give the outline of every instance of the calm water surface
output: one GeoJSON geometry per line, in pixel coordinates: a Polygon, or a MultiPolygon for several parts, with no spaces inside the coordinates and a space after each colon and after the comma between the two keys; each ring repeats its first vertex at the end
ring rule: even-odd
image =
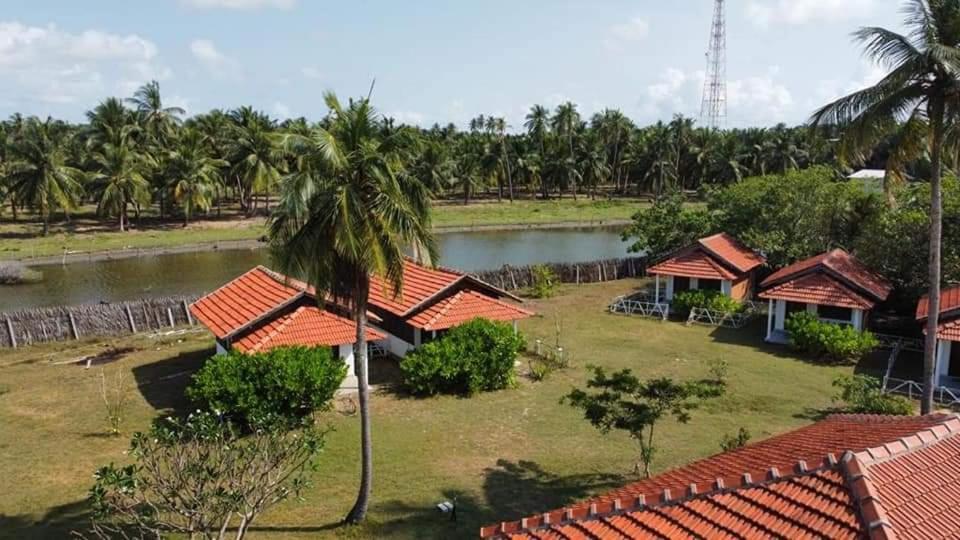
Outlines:
{"type": "MultiPolygon", "coordinates": [[[[211,291],[257,264],[270,265],[268,253],[260,249],[219,251],[149,256],[108,261],[84,262],[34,267],[44,273],[44,282],[37,284],[0,287],[0,312],[32,307],[120,301],[152,296],[202,293],[211,291]]],[[[627,245],[620,240],[619,230],[606,228],[449,233],[438,235],[442,265],[469,271],[496,268],[505,264],[520,265],[543,262],[575,262],[625,256],[627,245]]]]}

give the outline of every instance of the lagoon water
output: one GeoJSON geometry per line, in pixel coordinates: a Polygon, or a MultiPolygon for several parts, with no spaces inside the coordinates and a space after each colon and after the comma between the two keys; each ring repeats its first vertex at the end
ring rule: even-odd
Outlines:
{"type": "MultiPolygon", "coordinates": [[[[35,307],[132,300],[140,297],[203,293],[211,291],[257,264],[271,265],[266,249],[251,249],[145,256],[125,259],[40,266],[34,267],[44,273],[43,283],[0,287],[0,312],[35,307]]],[[[627,244],[621,241],[619,228],[577,228],[449,233],[439,234],[440,264],[467,271],[497,268],[505,264],[522,265],[545,262],[576,262],[625,256],[627,244]]]]}

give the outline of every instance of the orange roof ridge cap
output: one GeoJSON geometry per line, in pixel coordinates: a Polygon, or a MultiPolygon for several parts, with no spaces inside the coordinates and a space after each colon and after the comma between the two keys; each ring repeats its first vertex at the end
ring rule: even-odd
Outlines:
{"type": "Polygon", "coordinates": [[[859,518],[866,528],[870,539],[893,539],[897,537],[880,498],[870,477],[869,464],[860,459],[861,452],[855,453],[847,450],[841,460],[841,466],[847,489],[854,500],[855,509],[859,518]]]}
{"type": "Polygon", "coordinates": [[[225,283],[219,286],[211,292],[202,295],[189,305],[192,306],[204,299],[220,290],[225,288],[244,277],[249,275],[257,271],[261,271],[271,277],[269,274],[271,271],[261,264],[257,264],[257,265],[236,276],[225,283]]]}
{"type": "Polygon", "coordinates": [[[895,459],[907,454],[929,447],[960,433],[960,417],[956,414],[950,414],[945,417],[942,422],[885,444],[868,448],[852,454],[867,467],[895,459]]]}
{"type": "Polygon", "coordinates": [[[454,305],[462,299],[464,291],[458,291],[457,293],[447,299],[447,304],[432,317],[431,318],[424,327],[428,330],[438,321],[444,317],[454,305]]]}
{"type": "Polygon", "coordinates": [[[782,474],[776,466],[756,471],[745,471],[737,477],[739,481],[728,485],[722,476],[707,483],[708,489],[701,491],[697,482],[691,482],[681,486],[660,489],[648,496],[644,494],[622,495],[607,501],[592,501],[586,505],[576,503],[539,514],[511,521],[504,521],[481,528],[480,538],[499,538],[503,535],[534,531],[570,523],[579,523],[592,520],[600,520],[626,513],[668,507],[683,504],[690,501],[753,487],[760,487],[829,471],[840,470],[841,465],[831,453],[818,468],[809,468],[804,460],[800,460],[794,468],[792,474],[782,474]],[[535,524],[530,524],[530,520],[535,520],[535,524]]]}
{"type": "Polygon", "coordinates": [[[306,309],[306,306],[301,306],[284,318],[285,319],[270,332],[265,335],[252,347],[249,349],[255,352],[259,352],[263,346],[276,337],[297,317],[306,309]]]}

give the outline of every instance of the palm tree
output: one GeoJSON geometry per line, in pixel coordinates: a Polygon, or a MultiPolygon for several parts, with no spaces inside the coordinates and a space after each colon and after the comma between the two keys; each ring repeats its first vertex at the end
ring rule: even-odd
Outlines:
{"type": "Polygon", "coordinates": [[[180,117],[186,113],[182,107],[163,107],[159,84],[156,80],[152,80],[139,88],[131,98],[127,98],[127,102],[132,105],[137,113],[144,128],[151,137],[158,141],[163,141],[172,134],[173,128],[180,124],[180,117]]]}
{"type": "Polygon", "coordinates": [[[48,236],[50,213],[59,208],[68,214],[76,205],[82,190],[83,171],[67,164],[66,153],[65,134],[61,126],[51,119],[41,122],[35,118],[30,118],[25,123],[20,133],[13,138],[11,149],[12,159],[8,164],[7,171],[10,189],[19,204],[29,204],[37,210],[43,222],[43,235],[48,236]]]}
{"type": "Polygon", "coordinates": [[[176,146],[167,159],[168,175],[171,179],[169,187],[175,201],[182,205],[184,214],[184,227],[189,226],[189,221],[195,210],[209,210],[211,203],[211,195],[221,179],[221,168],[226,165],[226,161],[209,156],[208,145],[203,134],[195,129],[187,128],[182,131],[176,146]]]}
{"type": "Polygon", "coordinates": [[[946,119],[956,119],[960,111],[960,49],[955,45],[960,44],[960,0],[910,0],[904,7],[905,25],[910,31],[906,36],[880,27],[865,27],[854,33],[855,39],[864,45],[866,54],[891,71],[876,84],[827,104],[813,114],[812,125],[832,124],[843,128],[840,151],[843,158],[863,162],[865,153],[891,132],[895,133],[895,145],[891,150],[887,164],[888,176],[902,174],[904,164],[929,151],[931,168],[930,175],[931,200],[929,242],[929,315],[927,320],[924,353],[924,385],[921,408],[923,414],[929,413],[933,407],[935,351],[940,299],[942,207],[941,198],[941,181],[946,119]]]}
{"type": "MultiPolygon", "coordinates": [[[[546,138],[548,134],[550,120],[549,109],[540,105],[533,105],[527,115],[526,114],[524,125],[529,135],[536,140],[541,163],[547,158],[546,153],[546,138]]],[[[542,195],[545,200],[549,198],[548,185],[541,178],[542,195]]]]}
{"type": "Polygon", "coordinates": [[[573,195],[573,200],[577,199],[577,174],[575,162],[574,137],[580,126],[580,116],[574,103],[568,101],[559,105],[552,119],[552,128],[555,133],[566,140],[567,144],[567,155],[566,159],[567,163],[561,168],[566,172],[568,186],[570,187],[573,195]]]}
{"type": "Polygon", "coordinates": [[[247,107],[230,112],[230,117],[236,125],[228,146],[228,161],[232,164],[231,173],[237,181],[242,194],[241,198],[247,200],[243,203],[249,214],[256,211],[256,200],[250,201],[255,193],[264,193],[267,213],[269,210],[269,195],[272,189],[277,187],[285,167],[284,157],[274,140],[273,123],[268,117],[247,107]]]}
{"type": "Polygon", "coordinates": [[[364,519],[369,504],[372,478],[372,453],[366,337],[368,296],[371,276],[382,277],[399,296],[403,288],[404,251],[408,248],[428,262],[435,260],[436,248],[431,231],[428,201],[415,199],[411,194],[424,199],[424,192],[404,187],[398,150],[405,144],[403,130],[384,137],[377,120],[377,114],[367,99],[352,101],[345,109],[333,93],[325,93],[324,98],[331,112],[327,127],[314,127],[309,136],[285,134],[282,142],[283,148],[297,157],[298,169],[284,180],[280,205],[271,217],[269,231],[272,255],[282,272],[304,278],[315,287],[320,301],[328,296],[349,307],[356,325],[354,356],[358,380],[361,426],[362,472],[357,501],[344,520],[356,524],[364,519]]]}
{"type": "Polygon", "coordinates": [[[148,203],[150,197],[149,182],[145,175],[149,169],[151,158],[137,151],[130,135],[131,130],[127,128],[116,143],[109,142],[102,145],[100,149],[92,153],[91,159],[96,165],[97,170],[90,175],[95,195],[98,201],[98,213],[102,215],[116,215],[119,220],[119,229],[122,233],[128,223],[127,210],[129,204],[138,205],[148,203]]]}

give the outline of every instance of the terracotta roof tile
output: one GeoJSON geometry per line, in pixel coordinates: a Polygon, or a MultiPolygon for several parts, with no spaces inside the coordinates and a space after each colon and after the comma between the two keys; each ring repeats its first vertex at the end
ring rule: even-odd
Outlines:
{"type": "MultiPolygon", "coordinates": [[[[957,316],[960,317],[960,284],[941,289],[940,304],[940,314],[942,315],[953,311],[957,311],[957,316]]],[[[928,314],[928,304],[929,300],[928,295],[924,295],[919,299],[916,311],[916,319],[921,320],[926,319],[928,314]]]]}
{"type": "Polygon", "coordinates": [[[440,330],[449,328],[478,317],[493,320],[507,322],[530,317],[533,313],[516,306],[471,290],[461,290],[456,293],[430,305],[412,317],[408,321],[412,326],[426,330],[440,330]]]}
{"type": "Polygon", "coordinates": [[[222,338],[240,329],[245,325],[284,304],[292,301],[304,293],[298,286],[300,282],[285,282],[279,275],[261,266],[257,266],[195,302],[190,307],[192,314],[218,338],[222,338]]]}
{"type": "MultiPolygon", "coordinates": [[[[356,325],[350,320],[314,306],[302,306],[289,313],[272,318],[252,328],[232,343],[233,347],[241,352],[264,352],[276,347],[287,346],[333,346],[355,343],[356,325]]],[[[366,338],[369,342],[385,339],[385,335],[373,328],[367,327],[366,338]]]]}
{"type": "Polygon", "coordinates": [[[891,284],[878,274],[870,270],[854,257],[842,249],[835,249],[828,252],[802,260],[787,266],[775,272],[766,278],[761,284],[761,288],[768,288],[811,272],[819,272],[828,273],[834,278],[844,282],[853,288],[859,289],[858,294],[870,296],[874,302],[884,301],[892,290],[891,284]]]}
{"type": "Polygon", "coordinates": [[[697,242],[712,254],[742,273],[747,272],[765,263],[765,259],[733,237],[725,233],[720,233],[701,239],[697,242]]]}
{"type": "Polygon", "coordinates": [[[646,269],[648,274],[654,274],[701,278],[706,279],[731,280],[736,278],[737,274],[723,266],[710,254],[700,246],[684,250],[646,269]]]}
{"type": "MultiPolygon", "coordinates": [[[[895,417],[868,415],[833,415],[819,422],[728,452],[719,454],[632,484],[565,508],[526,518],[527,529],[536,529],[539,536],[546,519],[552,524],[562,524],[568,514],[579,520],[588,518],[591,505],[602,513],[611,513],[616,505],[633,508],[638,498],[660,506],[664,490],[669,490],[680,507],[693,511],[697,519],[711,519],[733,529],[738,535],[753,536],[744,523],[760,531],[759,536],[814,537],[804,526],[813,523],[839,536],[859,537],[860,529],[855,530],[856,514],[851,508],[848,493],[833,456],[849,450],[860,451],[893,441],[954,419],[953,415],[936,414],[916,417],[895,417]],[[801,515],[809,511],[816,515],[803,518],[800,524],[779,520],[778,514],[801,515]],[[723,519],[704,512],[700,507],[689,508],[694,501],[717,508],[723,519]],[[692,499],[684,495],[691,483],[704,488],[692,499]],[[769,472],[773,467],[783,474],[780,480],[770,477],[769,472]],[[761,482],[763,487],[742,486],[753,482],[761,482]],[[744,472],[749,473],[750,481],[743,482],[744,472]],[[777,527],[775,534],[768,527],[777,527]]],[[[481,529],[481,537],[498,536],[497,530],[521,534],[521,522],[513,521],[481,529]]],[[[668,516],[683,517],[672,510],[668,516]]],[[[648,517],[639,520],[646,524],[648,517]]],[[[682,523],[690,525],[685,517],[682,523]]],[[[677,532],[680,537],[690,536],[677,532]]]]}
{"type": "Polygon", "coordinates": [[[872,300],[858,293],[853,289],[824,273],[810,273],[789,281],[783,282],[761,292],[758,296],[765,299],[778,299],[796,302],[808,303],[868,310],[873,308],[875,304],[872,300]]]}
{"type": "Polygon", "coordinates": [[[377,276],[371,277],[370,290],[370,302],[374,305],[401,316],[406,315],[408,311],[466,277],[464,274],[447,269],[440,268],[430,269],[408,260],[404,267],[402,296],[395,297],[394,288],[389,283],[377,276]]]}

